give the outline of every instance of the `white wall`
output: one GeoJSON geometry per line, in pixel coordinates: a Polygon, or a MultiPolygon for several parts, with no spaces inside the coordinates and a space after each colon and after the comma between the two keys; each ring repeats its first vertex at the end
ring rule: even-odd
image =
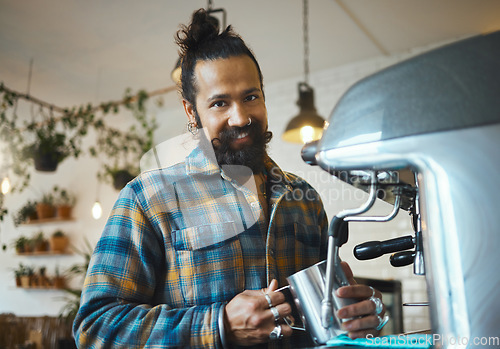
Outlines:
{"type": "MultiPolygon", "coordinates": [[[[48,234],[58,228],[68,231],[73,243],[81,246],[83,239],[87,239],[95,246],[108,214],[118,194],[110,185],[101,185],[99,195],[104,211],[103,218],[97,221],[92,218],[90,211],[96,196],[97,187],[95,174],[100,165],[95,160],[84,156],[78,160],[68,159],[62,163],[55,174],[34,173],[31,187],[20,195],[6,196],[6,204],[10,212],[15,212],[27,199],[37,199],[42,191],[51,188],[54,184],[71,189],[77,194],[78,200],[74,214],[76,221],[55,225],[14,227],[9,216],[0,226],[0,243],[10,243],[21,234],[30,235],[42,230],[48,234]]],[[[295,103],[298,97],[297,86],[300,78],[265,85],[270,130],[275,133],[270,148],[270,154],[283,169],[299,174],[308,180],[321,193],[329,218],[346,208],[359,206],[366,198],[366,194],[340,182],[319,169],[306,165],[300,158],[301,146],[285,143],[279,138],[288,120],[299,112],[295,103]]],[[[401,280],[403,284],[403,302],[425,301],[427,297],[424,277],[412,275],[412,267],[396,268],[391,267],[387,256],[370,261],[356,261],[352,255],[352,249],[356,244],[370,240],[383,240],[412,233],[409,215],[402,211],[394,221],[387,223],[351,223],[350,241],[341,249],[341,257],[350,263],[355,275],[369,277],[401,280]]],[[[45,265],[51,274],[57,264],[63,269],[83,260],[79,255],[52,257],[23,257],[15,255],[13,247],[4,252],[0,250],[0,313],[11,312],[20,315],[57,315],[65,302],[60,299],[66,295],[61,291],[31,291],[16,289],[12,271],[20,262],[31,265],[45,265]]],[[[327,118],[337,101],[350,85],[367,75],[431,47],[417,49],[397,56],[377,58],[315,73],[310,76],[310,84],[315,90],[318,113],[327,118]]],[[[171,110],[155,110],[160,126],[156,136],[158,143],[182,133],[185,117],[180,106],[171,110]]],[[[404,310],[404,330],[409,331],[430,328],[427,309],[414,307],[404,310]]],[[[387,204],[378,201],[373,212],[379,214],[387,212],[392,208],[387,204]]]]}

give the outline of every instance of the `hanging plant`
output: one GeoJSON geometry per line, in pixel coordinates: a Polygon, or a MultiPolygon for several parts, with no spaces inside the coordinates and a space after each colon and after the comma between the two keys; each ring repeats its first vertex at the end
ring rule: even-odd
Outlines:
{"type": "Polygon", "coordinates": [[[119,176],[123,177],[126,171],[133,178],[139,173],[139,158],[153,146],[153,133],[157,126],[155,119],[147,116],[145,104],[150,96],[174,91],[175,87],[166,88],[148,93],[142,90],[136,95],[130,95],[130,89],[126,90],[125,96],[122,100],[105,103],[95,106],[90,105],[64,109],[24,94],[13,91],[0,84],[0,94],[2,98],[0,109],[0,139],[6,142],[6,153],[10,154],[7,167],[13,172],[16,182],[12,186],[12,191],[22,191],[30,182],[30,167],[34,165],[38,171],[55,171],[60,163],[69,157],[77,158],[83,153],[82,140],[88,133],[90,127],[97,132],[96,146],[90,147],[89,152],[91,156],[102,158],[107,164],[97,177],[106,180],[119,176]],[[121,105],[131,111],[136,123],[125,131],[111,127],[103,119],[110,112],[117,113],[121,105]],[[32,115],[32,121],[20,124],[17,113],[17,106],[20,99],[40,107],[37,115],[32,115]],[[102,115],[97,117],[97,112],[102,115]]]}
{"type": "Polygon", "coordinates": [[[79,155],[80,151],[71,140],[68,140],[65,133],[56,130],[56,121],[51,117],[44,123],[40,125],[32,124],[28,125],[27,130],[31,132],[36,136],[32,143],[24,147],[22,151],[25,157],[33,159],[35,168],[37,171],[50,172],[56,171],[58,164],[61,162],[71,154],[76,157],[79,155]]]}
{"type": "Polygon", "coordinates": [[[31,110],[31,121],[20,121],[17,112],[17,106],[20,99],[28,97],[13,92],[0,85],[0,91],[3,95],[0,111],[0,137],[6,144],[7,162],[17,181],[12,187],[13,191],[17,190],[22,191],[30,182],[30,167],[34,166],[36,170],[46,172],[53,172],[63,160],[69,157],[78,157],[82,152],[81,146],[82,140],[93,120],[93,114],[89,111],[90,106],[69,110],[59,110],[64,115],[56,117],[53,112],[54,106],[46,107],[41,104],[37,114],[31,110]]]}
{"type": "MultiPolygon", "coordinates": [[[[139,174],[139,162],[142,155],[148,151],[153,145],[153,136],[154,130],[158,127],[154,117],[148,117],[145,105],[149,95],[144,91],[139,91],[135,98],[130,95],[130,89],[127,89],[123,104],[125,108],[131,111],[136,123],[124,131],[115,128],[107,127],[100,123],[96,122],[94,126],[97,132],[97,146],[89,149],[91,155],[96,156],[105,157],[107,161],[103,168],[98,174],[98,179],[106,182],[110,182],[116,190],[120,190],[131,180],[139,174]]],[[[118,113],[117,106],[108,105],[102,110],[108,110],[112,108],[118,113]]]]}

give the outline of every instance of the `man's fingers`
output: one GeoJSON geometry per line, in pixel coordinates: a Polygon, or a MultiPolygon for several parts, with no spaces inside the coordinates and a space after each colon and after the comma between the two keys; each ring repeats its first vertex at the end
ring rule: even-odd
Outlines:
{"type": "Polygon", "coordinates": [[[378,290],[375,290],[365,285],[357,284],[359,285],[344,286],[337,289],[337,295],[341,297],[348,298],[370,298],[375,291],[374,297],[380,298],[381,300],[382,296],[378,290]]]}
{"type": "MultiPolygon", "coordinates": [[[[285,317],[291,315],[292,311],[292,310],[291,306],[287,303],[286,302],[275,306],[272,308],[275,308],[279,315],[280,320],[281,320],[285,317]]],[[[268,310],[268,311],[270,315],[269,315],[273,320],[274,322],[274,315],[271,309],[268,310]]]]}
{"type": "Polygon", "coordinates": [[[368,331],[375,331],[376,333],[375,327],[379,326],[380,320],[376,315],[367,316],[360,318],[354,319],[346,322],[342,324],[342,328],[350,332],[368,331]]]}
{"type": "Polygon", "coordinates": [[[353,285],[357,284],[357,283],[354,278],[353,273],[350,267],[347,262],[342,261],[341,264],[341,266],[350,284],[353,285]]]}
{"type": "Polygon", "coordinates": [[[266,288],[266,293],[274,292],[278,287],[278,283],[276,279],[273,279],[270,283],[267,289],[266,288]]]}
{"type": "Polygon", "coordinates": [[[278,284],[277,280],[273,279],[270,283],[268,287],[262,290],[263,294],[264,293],[268,295],[266,296],[263,295],[263,303],[264,308],[269,308],[268,299],[270,299],[272,306],[276,306],[285,302],[286,298],[282,292],[275,292],[278,288],[278,284]]]}
{"type": "MultiPolygon", "coordinates": [[[[338,310],[337,314],[338,318],[347,319],[366,315],[375,314],[376,308],[375,303],[370,300],[365,300],[360,302],[346,306],[338,310]]],[[[381,313],[380,314],[382,317],[385,313],[385,304],[381,313]]]]}

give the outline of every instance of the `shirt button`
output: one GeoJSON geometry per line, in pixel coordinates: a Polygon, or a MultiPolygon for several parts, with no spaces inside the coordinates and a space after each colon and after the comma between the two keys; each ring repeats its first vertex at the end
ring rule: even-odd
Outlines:
{"type": "Polygon", "coordinates": [[[274,249],[270,249],[270,254],[273,258],[275,254],[275,250],[274,249]]]}
{"type": "Polygon", "coordinates": [[[251,203],[252,208],[257,208],[259,206],[259,202],[257,201],[251,203]]]}

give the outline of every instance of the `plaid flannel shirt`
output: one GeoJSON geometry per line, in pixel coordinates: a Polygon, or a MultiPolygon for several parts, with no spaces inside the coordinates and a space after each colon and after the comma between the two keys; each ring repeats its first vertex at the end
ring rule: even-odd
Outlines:
{"type": "MultiPolygon", "coordinates": [[[[170,347],[221,348],[219,316],[227,302],[246,289],[262,289],[274,278],[278,280],[280,287],[287,284],[286,277],[325,258],[326,246],[327,219],[319,195],[305,181],[294,175],[281,171],[271,159],[266,160],[269,194],[269,223],[265,218],[256,193],[233,180],[197,147],[183,162],[167,168],[144,172],[126,186],[120,193],[93,254],[84,284],[80,308],[74,323],[74,335],[80,348],[165,348],[170,347]]],[[[271,342],[270,347],[289,346],[290,340],[271,342]]]]}

